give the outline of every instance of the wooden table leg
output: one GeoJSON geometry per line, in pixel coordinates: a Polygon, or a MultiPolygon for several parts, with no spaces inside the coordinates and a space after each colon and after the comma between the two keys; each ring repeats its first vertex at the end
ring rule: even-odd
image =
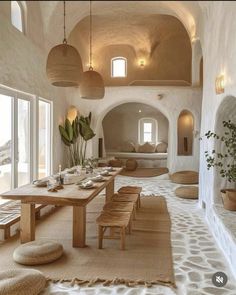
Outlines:
{"type": "Polygon", "coordinates": [[[77,247],[81,248],[86,247],[86,207],[84,206],[73,206],[73,247],[77,247]]]}
{"type": "Polygon", "coordinates": [[[31,204],[21,203],[21,209],[20,228],[20,235],[21,243],[24,243],[29,242],[35,240],[35,204],[31,204]]]}
{"type": "Polygon", "coordinates": [[[111,201],[111,199],[114,193],[114,178],[106,187],[106,203],[111,201]]]}

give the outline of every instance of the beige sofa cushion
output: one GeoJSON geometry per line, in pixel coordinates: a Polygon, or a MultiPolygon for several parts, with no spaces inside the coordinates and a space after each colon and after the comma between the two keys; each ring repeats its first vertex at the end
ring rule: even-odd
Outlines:
{"type": "Polygon", "coordinates": [[[168,147],[167,143],[163,142],[159,142],[156,146],[156,152],[159,153],[166,153],[167,151],[167,147],[168,147]]]}
{"type": "Polygon", "coordinates": [[[139,145],[138,150],[137,148],[137,152],[142,153],[154,153],[156,149],[156,146],[153,144],[147,142],[142,145],[139,145]]]}
{"type": "Polygon", "coordinates": [[[128,142],[124,142],[121,147],[121,151],[124,152],[135,152],[135,146],[133,142],[126,141],[128,142]]]}
{"type": "Polygon", "coordinates": [[[12,269],[4,271],[0,271],[0,294],[9,295],[38,295],[45,288],[46,284],[46,279],[43,275],[42,273],[37,270],[31,269],[12,269]]]}
{"type": "Polygon", "coordinates": [[[57,259],[61,257],[63,253],[63,249],[62,245],[53,241],[45,241],[41,240],[43,241],[35,241],[26,243],[21,245],[17,248],[15,250],[13,254],[13,257],[14,261],[20,264],[27,265],[37,265],[46,264],[56,260],[57,259]]]}

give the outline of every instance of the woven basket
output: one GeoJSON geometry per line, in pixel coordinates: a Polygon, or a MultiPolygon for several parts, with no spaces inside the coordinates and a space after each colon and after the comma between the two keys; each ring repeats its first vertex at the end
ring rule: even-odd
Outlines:
{"type": "Polygon", "coordinates": [[[199,173],[195,171],[178,171],[180,172],[173,173],[170,177],[171,181],[175,183],[182,184],[198,184],[199,173]]]}
{"type": "Polygon", "coordinates": [[[235,211],[236,211],[236,190],[234,189],[222,189],[221,192],[224,207],[226,210],[235,211]]]}
{"type": "Polygon", "coordinates": [[[178,187],[175,191],[176,196],[181,197],[179,198],[190,199],[198,199],[198,187],[194,186],[180,186],[182,187],[178,187]]]}
{"type": "Polygon", "coordinates": [[[133,171],[137,169],[138,165],[137,161],[133,159],[128,159],[126,162],[126,170],[129,171],[133,171]]]}

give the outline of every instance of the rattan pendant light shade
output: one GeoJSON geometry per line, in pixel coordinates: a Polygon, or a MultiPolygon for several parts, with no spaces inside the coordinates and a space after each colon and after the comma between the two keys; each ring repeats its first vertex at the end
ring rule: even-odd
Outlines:
{"type": "Polygon", "coordinates": [[[82,76],[82,79],[80,85],[80,97],[84,99],[101,99],[103,98],[105,94],[105,90],[104,83],[102,76],[97,72],[93,70],[92,63],[92,19],[91,4],[91,0],[90,2],[90,59],[90,65],[89,70],[84,72],[82,76]]]}
{"type": "Polygon", "coordinates": [[[101,99],[104,97],[105,91],[103,79],[101,75],[97,72],[93,70],[89,70],[85,72],[84,71],[82,78],[80,86],[80,94],[81,98],[88,99],[101,99]]]}
{"type": "Polygon", "coordinates": [[[62,87],[71,87],[78,86],[82,78],[83,70],[81,58],[76,48],[72,46],[67,44],[66,36],[65,31],[65,0],[64,2],[64,38],[63,43],[56,46],[51,49],[48,55],[46,69],[47,76],[50,81],[52,85],[62,87]]]}
{"type": "Polygon", "coordinates": [[[81,58],[77,50],[73,46],[66,44],[61,44],[52,48],[49,53],[47,60],[47,65],[46,69],[48,78],[51,82],[52,85],[62,87],[69,87],[78,86],[81,80],[83,71],[82,70],[82,63],[81,58]]]}

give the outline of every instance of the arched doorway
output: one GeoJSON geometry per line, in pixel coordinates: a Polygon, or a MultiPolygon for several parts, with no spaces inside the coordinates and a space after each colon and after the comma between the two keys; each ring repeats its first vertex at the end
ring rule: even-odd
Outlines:
{"type": "Polygon", "coordinates": [[[103,119],[102,123],[104,136],[104,140],[106,151],[118,150],[122,149],[122,145],[127,142],[132,142],[136,145],[141,144],[147,141],[157,145],[157,142],[163,142],[168,143],[168,121],[166,117],[159,111],[155,108],[145,104],[141,103],[126,103],[118,106],[114,108],[107,113],[103,119]],[[140,122],[146,126],[146,130],[140,127],[140,122]],[[148,137],[150,132],[150,138],[148,137]]]}

